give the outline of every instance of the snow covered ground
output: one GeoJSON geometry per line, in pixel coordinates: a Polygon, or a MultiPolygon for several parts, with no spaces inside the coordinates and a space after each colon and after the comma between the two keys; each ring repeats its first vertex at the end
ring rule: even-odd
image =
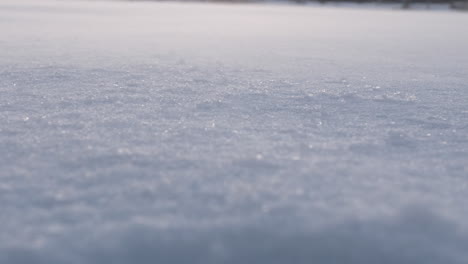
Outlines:
{"type": "Polygon", "coordinates": [[[2,0],[0,10],[0,263],[10,264],[29,263],[66,264],[129,263],[349,263],[447,264],[468,262],[468,15],[462,13],[324,8],[309,6],[105,2],[2,0]]]}

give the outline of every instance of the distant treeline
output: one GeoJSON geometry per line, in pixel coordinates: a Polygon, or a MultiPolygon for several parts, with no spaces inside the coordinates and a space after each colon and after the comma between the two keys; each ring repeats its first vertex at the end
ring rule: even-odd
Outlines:
{"type": "MultiPolygon", "coordinates": [[[[177,1],[191,1],[214,2],[284,2],[307,3],[320,3],[324,4],[329,3],[368,3],[397,4],[401,4],[401,8],[411,8],[411,4],[425,4],[429,6],[432,4],[445,4],[454,9],[468,10],[468,0],[174,0],[177,1]]],[[[169,1],[167,0],[152,0],[155,1],[169,1]]],[[[129,0],[132,1],[143,1],[141,0],[129,0]]],[[[149,0],[142,0],[147,1],[149,0]]]]}
{"type": "Polygon", "coordinates": [[[449,5],[452,9],[468,10],[468,0],[285,0],[287,1],[291,1],[299,3],[315,2],[324,3],[347,3],[345,2],[352,3],[394,3],[401,4],[403,8],[410,8],[412,4],[421,4],[421,3],[429,5],[432,4],[445,4],[449,5]]]}
{"type": "Polygon", "coordinates": [[[443,3],[450,4],[456,2],[468,2],[468,0],[417,0],[287,0],[285,1],[302,2],[332,2],[340,2],[347,3],[345,2],[356,3],[402,3],[406,2],[417,3],[443,3]]]}

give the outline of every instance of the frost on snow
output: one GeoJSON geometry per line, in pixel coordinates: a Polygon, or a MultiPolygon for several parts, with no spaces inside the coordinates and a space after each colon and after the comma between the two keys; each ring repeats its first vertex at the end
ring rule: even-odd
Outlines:
{"type": "Polygon", "coordinates": [[[253,5],[5,0],[0,5],[0,263],[305,263],[414,263],[437,264],[468,263],[468,55],[468,15],[460,13],[345,9],[279,5],[253,5]]]}

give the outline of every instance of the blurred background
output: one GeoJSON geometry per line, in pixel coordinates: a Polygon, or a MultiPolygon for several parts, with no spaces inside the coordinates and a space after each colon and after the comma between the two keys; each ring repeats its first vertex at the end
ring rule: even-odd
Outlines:
{"type": "MultiPolygon", "coordinates": [[[[357,5],[363,7],[374,5],[399,9],[441,9],[468,10],[468,0],[161,0],[164,1],[197,2],[209,2],[254,3],[291,3],[302,4],[341,5],[355,6],[357,5]]],[[[123,0],[126,1],[161,1],[159,0],[123,0]]]]}

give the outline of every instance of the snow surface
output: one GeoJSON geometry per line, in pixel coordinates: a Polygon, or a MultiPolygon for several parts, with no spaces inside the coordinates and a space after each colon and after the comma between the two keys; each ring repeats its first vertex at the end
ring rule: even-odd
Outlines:
{"type": "Polygon", "coordinates": [[[468,15],[454,12],[426,12],[344,9],[307,6],[100,2],[2,0],[0,10],[0,263],[71,263],[327,263],[416,263],[435,264],[468,263],[468,15]]]}

